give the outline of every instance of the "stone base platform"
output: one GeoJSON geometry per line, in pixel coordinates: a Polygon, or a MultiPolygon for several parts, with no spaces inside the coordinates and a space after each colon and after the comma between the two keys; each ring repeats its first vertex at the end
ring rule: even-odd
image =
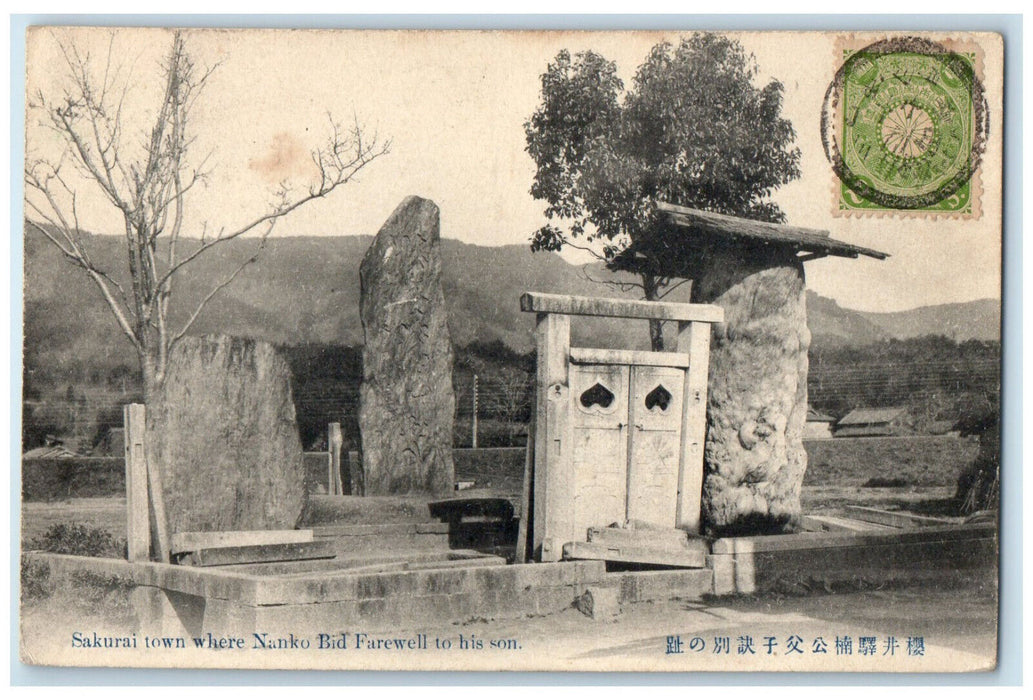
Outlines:
{"type": "Polygon", "coordinates": [[[988,524],[858,534],[845,532],[719,539],[710,543],[705,568],[609,571],[604,561],[570,561],[502,566],[498,558],[456,550],[427,554],[438,558],[401,562],[409,570],[363,571],[343,559],[309,563],[213,567],[206,568],[34,552],[25,553],[23,563],[45,564],[58,585],[78,572],[121,578],[136,584],[132,594],[142,633],[197,635],[210,630],[213,634],[290,633],[397,630],[478,619],[508,619],[551,614],[570,608],[588,587],[617,590],[620,604],[673,599],[698,600],[707,595],[751,594],[803,584],[802,590],[814,590],[815,580],[831,591],[838,582],[920,579],[956,569],[996,568],[998,548],[996,526],[988,524]]]}

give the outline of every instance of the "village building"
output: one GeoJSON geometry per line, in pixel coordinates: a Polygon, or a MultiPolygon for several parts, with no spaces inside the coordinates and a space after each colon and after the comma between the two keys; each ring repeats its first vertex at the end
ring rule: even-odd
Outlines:
{"type": "Polygon", "coordinates": [[[827,414],[818,411],[812,407],[809,407],[804,428],[803,439],[807,440],[824,439],[831,439],[833,436],[833,425],[835,422],[835,418],[827,414]]]}
{"type": "Polygon", "coordinates": [[[874,408],[854,409],[836,423],[834,437],[868,437],[897,435],[907,431],[908,412],[904,407],[885,407],[883,408],[874,408]]]}

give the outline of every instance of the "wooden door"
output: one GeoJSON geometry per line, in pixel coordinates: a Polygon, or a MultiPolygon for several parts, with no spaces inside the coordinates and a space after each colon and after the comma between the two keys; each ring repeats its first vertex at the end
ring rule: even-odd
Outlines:
{"type": "Polygon", "coordinates": [[[626,517],[627,488],[629,367],[620,365],[572,365],[570,369],[571,405],[570,413],[573,431],[573,506],[572,533],[575,540],[584,540],[589,527],[607,526],[615,522],[623,522],[626,517]]]}
{"type": "Polygon", "coordinates": [[[683,393],[685,370],[673,367],[633,366],[630,370],[630,443],[627,462],[627,519],[646,522],[661,527],[676,527],[680,464],[683,393]]]}

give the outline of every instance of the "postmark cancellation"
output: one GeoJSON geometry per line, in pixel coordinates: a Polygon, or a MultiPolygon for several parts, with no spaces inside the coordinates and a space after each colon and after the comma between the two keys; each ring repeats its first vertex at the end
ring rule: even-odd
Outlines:
{"type": "Polygon", "coordinates": [[[848,35],[835,42],[837,70],[829,85],[822,110],[822,138],[826,156],[835,175],[832,184],[832,212],[837,217],[903,216],[978,219],[981,214],[981,161],[990,133],[990,108],[983,85],[983,46],[974,40],[910,35],[887,36],[881,39],[848,35]]]}

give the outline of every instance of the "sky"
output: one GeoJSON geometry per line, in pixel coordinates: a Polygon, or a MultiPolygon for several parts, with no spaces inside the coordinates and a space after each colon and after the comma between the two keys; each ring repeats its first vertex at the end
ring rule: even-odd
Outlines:
{"type": "MultiPolygon", "coordinates": [[[[193,153],[197,163],[207,154],[208,182],[188,198],[185,235],[236,228],[270,208],[275,187],[283,179],[303,188],[313,175],[308,153],[326,139],[330,116],[346,124],[357,119],[366,135],[390,140],[390,153],[370,164],[359,178],[279,222],[274,235],[373,235],[403,197],[414,194],[434,200],[441,209],[441,236],[479,245],[527,244],[530,234],[544,223],[543,205],[529,194],[535,168],[525,149],[523,125],[539,103],[540,76],[559,50],[591,49],[616,62],[626,87],[650,48],[661,40],[676,41],[682,33],[636,32],[469,32],[262,30],[190,30],[186,46],[199,66],[217,66],[192,113],[193,153]]],[[[818,33],[733,33],[757,59],[759,85],[776,78],[785,85],[784,115],[793,123],[802,154],[800,179],[780,189],[774,197],[792,224],[830,231],[834,238],[890,253],[888,260],[826,258],[806,264],[808,287],[851,308],[878,312],[1000,296],[1001,214],[1001,45],[982,35],[984,83],[990,103],[991,139],[979,174],[982,190],[979,215],[966,220],[899,216],[837,218],[833,212],[835,177],[820,145],[820,114],[825,91],[837,68],[835,35],[818,33]]],[[[168,30],[42,29],[29,31],[27,97],[60,95],[66,80],[59,45],[87,51],[96,70],[104,69],[110,46],[112,81],[128,84],[125,112],[127,151],[142,143],[161,89],[159,64],[172,39],[168,30]]],[[[94,232],[120,232],[122,221],[94,187],[78,181],[82,226],[94,232]]],[[[58,152],[54,134],[39,125],[39,113],[31,108],[27,116],[27,154],[52,159],[58,152]]]]}

